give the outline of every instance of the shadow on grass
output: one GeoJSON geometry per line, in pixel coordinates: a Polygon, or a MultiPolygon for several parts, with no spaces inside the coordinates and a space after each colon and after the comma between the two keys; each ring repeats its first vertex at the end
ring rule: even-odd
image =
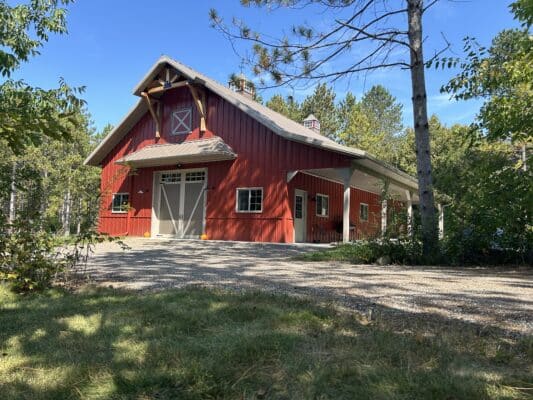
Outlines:
{"type": "Polygon", "coordinates": [[[241,293],[201,289],[183,289],[144,294],[99,289],[72,294],[53,291],[43,295],[13,296],[0,285],[0,398],[5,399],[124,398],[193,399],[225,398],[324,399],[497,399],[526,398],[526,392],[514,388],[526,385],[531,372],[531,341],[513,342],[496,337],[479,337],[467,326],[462,332],[428,331],[416,326],[401,331],[393,330],[383,321],[370,323],[330,307],[291,297],[252,292],[241,293]]]}

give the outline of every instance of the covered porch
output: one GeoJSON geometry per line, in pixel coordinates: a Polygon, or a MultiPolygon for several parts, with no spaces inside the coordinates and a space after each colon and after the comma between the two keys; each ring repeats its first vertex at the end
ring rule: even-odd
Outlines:
{"type": "MultiPolygon", "coordinates": [[[[413,206],[419,203],[417,181],[411,176],[380,161],[366,154],[366,158],[353,159],[348,167],[334,168],[309,169],[288,171],[286,180],[289,184],[300,174],[314,177],[321,180],[336,183],[342,191],[340,199],[334,198],[342,203],[342,232],[338,236],[345,243],[360,237],[354,233],[355,228],[354,217],[354,207],[358,207],[362,202],[356,198],[361,191],[371,193],[377,204],[379,215],[376,222],[376,228],[378,235],[386,232],[388,224],[388,207],[401,205],[405,206],[407,218],[405,225],[408,233],[413,232],[413,206]]],[[[439,218],[440,223],[444,220],[439,218]]],[[[443,210],[439,206],[439,211],[443,210]]],[[[443,229],[442,225],[438,228],[443,229]]],[[[296,190],[300,189],[295,186],[296,190]]]]}

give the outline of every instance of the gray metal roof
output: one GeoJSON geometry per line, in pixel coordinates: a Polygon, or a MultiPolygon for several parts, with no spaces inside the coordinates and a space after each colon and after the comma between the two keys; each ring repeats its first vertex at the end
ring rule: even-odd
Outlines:
{"type": "Polygon", "coordinates": [[[128,154],[116,162],[118,164],[126,164],[135,167],[147,167],[207,162],[231,160],[237,157],[232,148],[225,143],[219,136],[213,138],[187,141],[177,144],[164,144],[147,146],[135,152],[128,154]]]}
{"type": "MultiPolygon", "coordinates": [[[[241,94],[235,92],[214,80],[167,56],[162,56],[134,89],[134,94],[140,97],[141,93],[166,64],[175,69],[188,80],[201,84],[224,99],[280,136],[289,140],[340,153],[355,159],[366,160],[370,168],[375,167],[384,176],[398,181],[414,189],[417,189],[417,180],[411,176],[393,167],[362,150],[341,145],[330,139],[296,122],[241,94]]],[[[120,140],[142,116],[148,110],[144,101],[140,101],[123,120],[100,144],[85,160],[85,164],[97,166],[120,140]]]]}

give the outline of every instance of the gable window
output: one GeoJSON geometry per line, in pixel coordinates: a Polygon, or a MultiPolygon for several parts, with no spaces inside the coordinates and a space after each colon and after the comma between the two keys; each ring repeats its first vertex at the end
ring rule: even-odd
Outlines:
{"type": "Polygon", "coordinates": [[[171,130],[172,135],[189,134],[191,131],[192,122],[191,124],[192,112],[191,108],[181,108],[172,112],[172,117],[171,121],[172,121],[171,127],[172,131],[171,130]]]}
{"type": "Polygon", "coordinates": [[[113,193],[112,204],[112,213],[127,213],[129,204],[129,193],[115,193],[114,195],[113,193]]]}
{"type": "Polygon", "coordinates": [[[324,217],[328,217],[329,213],[329,196],[321,194],[317,194],[316,197],[316,215],[319,216],[324,217]]]}
{"type": "Polygon", "coordinates": [[[369,207],[368,209],[368,204],[364,203],[360,203],[360,211],[359,218],[360,216],[360,221],[368,221],[368,213],[369,207]]]}
{"type": "Polygon", "coordinates": [[[263,192],[263,188],[237,188],[237,201],[236,208],[237,212],[241,212],[260,213],[262,212],[263,192]]]}

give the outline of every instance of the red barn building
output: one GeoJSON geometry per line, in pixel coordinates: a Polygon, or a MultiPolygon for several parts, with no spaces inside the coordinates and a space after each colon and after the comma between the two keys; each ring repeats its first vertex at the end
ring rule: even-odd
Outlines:
{"type": "Polygon", "coordinates": [[[161,57],[133,91],[140,98],[137,104],[89,156],[84,163],[102,168],[101,177],[102,205],[99,217],[99,228],[101,232],[117,235],[161,236],[271,242],[322,242],[354,239],[379,234],[387,222],[387,203],[380,201],[384,181],[388,183],[388,192],[398,204],[406,204],[410,213],[417,198],[417,180],[360,150],[340,145],[317,132],[320,124],[311,116],[301,125],[273,111],[253,100],[245,83],[229,88],[168,57],[161,57]]]}

